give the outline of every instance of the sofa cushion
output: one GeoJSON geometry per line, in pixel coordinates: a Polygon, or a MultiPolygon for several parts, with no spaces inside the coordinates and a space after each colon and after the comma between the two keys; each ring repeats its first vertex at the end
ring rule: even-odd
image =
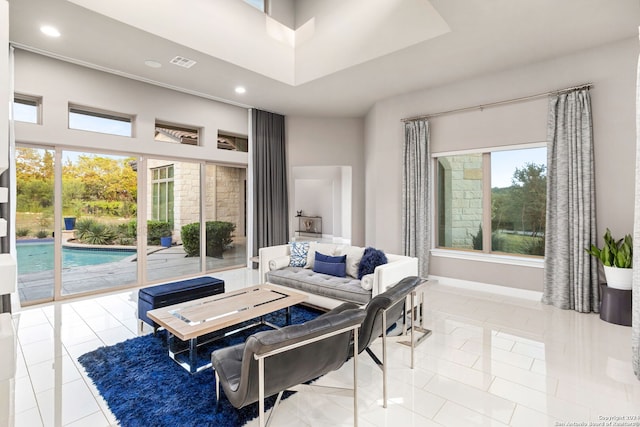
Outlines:
{"type": "Polygon", "coordinates": [[[326,274],[338,277],[346,277],[346,255],[338,256],[329,256],[316,251],[313,269],[314,272],[326,274]]]}
{"type": "Polygon", "coordinates": [[[317,251],[315,253],[315,261],[319,261],[329,263],[345,263],[346,261],[346,255],[336,256],[332,256],[326,255],[317,251]]]}
{"type": "Polygon", "coordinates": [[[327,262],[321,261],[316,258],[314,265],[313,272],[320,273],[330,275],[338,277],[346,277],[346,264],[343,262],[327,262]]]}
{"type": "Polygon", "coordinates": [[[320,252],[327,255],[332,256],[334,255],[334,251],[336,245],[331,243],[324,243],[313,241],[309,243],[309,250],[308,254],[307,263],[305,267],[309,269],[313,269],[315,258],[315,252],[320,252]]]}
{"type": "Polygon", "coordinates": [[[307,264],[307,260],[309,249],[310,242],[290,242],[290,266],[295,267],[303,267],[307,264]]]}
{"type": "Polygon", "coordinates": [[[286,267],[282,269],[273,271],[266,272],[266,282],[285,286],[334,299],[351,302],[361,305],[367,303],[371,298],[371,291],[363,289],[359,280],[349,277],[342,278],[315,272],[309,269],[294,267],[286,267]]]}
{"type": "Polygon", "coordinates": [[[353,246],[345,246],[337,249],[335,254],[346,255],[346,274],[354,278],[358,278],[358,267],[360,263],[362,257],[364,253],[365,248],[353,246]]]}
{"type": "Polygon", "coordinates": [[[369,274],[373,273],[376,267],[388,263],[387,258],[383,251],[371,247],[367,247],[365,250],[359,265],[358,268],[358,279],[362,279],[363,276],[369,274]]]}

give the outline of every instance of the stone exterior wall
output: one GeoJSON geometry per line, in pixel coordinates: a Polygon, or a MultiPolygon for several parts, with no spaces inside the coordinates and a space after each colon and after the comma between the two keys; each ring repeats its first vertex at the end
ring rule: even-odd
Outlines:
{"type": "Polygon", "coordinates": [[[440,169],[440,189],[444,191],[444,198],[440,198],[444,206],[439,208],[444,210],[440,216],[441,225],[440,246],[469,249],[473,249],[472,237],[476,235],[482,222],[483,209],[482,204],[483,195],[482,186],[482,154],[471,154],[445,157],[439,159],[440,169]],[[444,237],[444,245],[442,241],[444,237]]]}
{"type": "MultiPolygon", "coordinates": [[[[212,220],[227,221],[236,225],[235,236],[244,236],[244,202],[243,198],[246,173],[245,169],[213,165],[206,165],[206,172],[205,209],[204,216],[205,220],[212,220]]],[[[152,180],[151,169],[170,165],[174,165],[174,241],[180,242],[180,230],[183,225],[199,221],[200,199],[199,195],[200,181],[200,164],[187,162],[175,162],[151,159],[147,161],[148,171],[147,179],[148,191],[151,196],[152,180]]],[[[147,199],[148,218],[152,219],[152,196],[147,199]]]]}
{"type": "Polygon", "coordinates": [[[217,186],[216,187],[216,219],[220,221],[227,221],[236,225],[236,230],[234,235],[241,236],[245,234],[244,225],[244,182],[245,170],[240,168],[217,166],[216,175],[217,186]]]}

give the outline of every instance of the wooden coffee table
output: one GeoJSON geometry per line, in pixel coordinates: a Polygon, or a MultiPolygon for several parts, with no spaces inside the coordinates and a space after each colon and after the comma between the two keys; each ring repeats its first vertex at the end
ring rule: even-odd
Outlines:
{"type": "Polygon", "coordinates": [[[166,329],[168,333],[169,356],[179,364],[192,373],[198,372],[209,367],[211,363],[198,367],[196,363],[197,347],[204,344],[258,325],[263,324],[276,328],[277,326],[264,321],[263,315],[287,308],[287,324],[290,323],[290,307],[307,299],[306,295],[284,288],[265,284],[215,295],[153,310],[147,312],[147,316],[166,329]],[[176,350],[175,338],[189,343],[188,348],[182,350],[176,350]],[[214,335],[212,336],[198,344],[198,338],[214,335]],[[256,322],[240,325],[255,318],[256,322]],[[182,356],[186,352],[188,356],[185,361],[182,356]]]}

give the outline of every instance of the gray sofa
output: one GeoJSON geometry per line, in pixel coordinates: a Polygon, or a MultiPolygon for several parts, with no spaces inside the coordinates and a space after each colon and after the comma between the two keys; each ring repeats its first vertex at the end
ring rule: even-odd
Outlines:
{"type": "Polygon", "coordinates": [[[290,245],[282,245],[263,248],[259,249],[260,277],[262,282],[291,288],[307,294],[309,298],[307,303],[321,307],[331,309],[344,302],[350,302],[360,305],[366,305],[374,296],[383,292],[389,287],[395,284],[405,277],[418,275],[418,263],[417,258],[391,254],[386,254],[388,263],[376,267],[373,273],[366,275],[360,280],[355,277],[359,261],[362,256],[363,248],[347,245],[311,242],[305,267],[290,267],[290,245]],[[347,255],[347,276],[343,278],[321,273],[313,272],[313,260],[316,251],[326,255],[334,256],[347,255]]]}

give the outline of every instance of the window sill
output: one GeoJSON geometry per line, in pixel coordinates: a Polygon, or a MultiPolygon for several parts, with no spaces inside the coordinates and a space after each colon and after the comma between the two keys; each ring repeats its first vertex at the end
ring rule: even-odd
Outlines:
{"type": "Polygon", "coordinates": [[[517,256],[490,254],[477,252],[445,249],[431,249],[431,255],[435,257],[451,258],[470,261],[494,263],[535,268],[544,268],[544,258],[533,258],[521,256],[517,256]]]}

